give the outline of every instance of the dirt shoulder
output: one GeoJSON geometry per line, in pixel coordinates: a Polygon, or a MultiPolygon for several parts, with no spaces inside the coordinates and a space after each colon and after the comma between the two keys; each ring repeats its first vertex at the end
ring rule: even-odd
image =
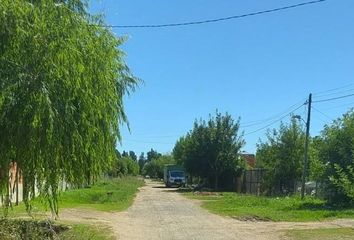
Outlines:
{"type": "Polygon", "coordinates": [[[116,213],[110,213],[79,209],[64,209],[61,213],[61,219],[86,223],[98,223],[111,227],[118,239],[127,239],[131,240],[138,239],[197,239],[236,239],[240,240],[245,239],[256,239],[260,240],[271,239],[284,239],[284,230],[293,229],[328,228],[345,227],[354,227],[354,220],[343,219],[330,222],[297,223],[285,222],[255,222],[239,221],[228,217],[224,217],[212,214],[200,207],[198,202],[184,197],[173,189],[167,189],[161,184],[151,181],[147,181],[145,186],[141,188],[133,204],[127,211],[116,213]]]}

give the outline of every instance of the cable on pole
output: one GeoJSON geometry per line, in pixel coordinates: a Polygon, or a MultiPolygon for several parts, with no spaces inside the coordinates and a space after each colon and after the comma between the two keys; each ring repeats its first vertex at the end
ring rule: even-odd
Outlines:
{"type": "Polygon", "coordinates": [[[346,95],[337,97],[330,98],[321,100],[313,101],[313,103],[317,103],[331,101],[335,100],[349,97],[354,96],[354,94],[350,94],[346,95]]]}
{"type": "Polygon", "coordinates": [[[260,131],[265,129],[274,124],[280,121],[291,114],[292,113],[299,109],[306,104],[308,103],[305,103],[301,105],[295,109],[288,113],[284,115],[280,118],[270,123],[263,127],[251,132],[245,134],[242,136],[246,136],[260,131]]]}

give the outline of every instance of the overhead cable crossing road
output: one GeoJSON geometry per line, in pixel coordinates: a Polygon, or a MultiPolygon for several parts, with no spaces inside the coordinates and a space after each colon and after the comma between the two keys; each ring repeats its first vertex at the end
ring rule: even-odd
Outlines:
{"type": "Polygon", "coordinates": [[[328,0],[314,0],[316,1],[312,1],[295,4],[282,7],[276,8],[260,11],[238,15],[231,16],[213,19],[186,22],[176,23],[159,24],[129,25],[99,25],[99,26],[111,28],[158,28],[175,27],[204,24],[217,22],[230,20],[248,17],[265,14],[270,13],[277,12],[309,5],[311,5],[327,1],[328,0]]]}

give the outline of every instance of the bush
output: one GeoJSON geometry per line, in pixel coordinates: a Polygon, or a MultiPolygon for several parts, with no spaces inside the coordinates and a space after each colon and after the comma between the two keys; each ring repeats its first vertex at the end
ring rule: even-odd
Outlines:
{"type": "Polygon", "coordinates": [[[354,201],[354,190],[352,186],[354,185],[354,178],[353,169],[354,165],[353,161],[354,157],[354,111],[349,111],[348,113],[344,114],[342,118],[335,120],[330,126],[326,126],[321,135],[321,142],[318,146],[319,158],[325,167],[322,178],[325,188],[325,197],[329,204],[336,205],[351,205],[354,201]]]}
{"type": "Polygon", "coordinates": [[[23,220],[16,220],[0,219],[0,239],[4,240],[35,239],[55,239],[55,236],[61,232],[68,230],[69,228],[65,226],[61,225],[54,225],[49,221],[45,221],[23,220]]]}
{"type": "Polygon", "coordinates": [[[156,159],[154,159],[144,165],[143,171],[142,171],[144,175],[148,175],[153,178],[155,178],[162,179],[164,176],[164,169],[165,165],[170,164],[174,164],[175,162],[174,158],[170,155],[164,155],[160,156],[156,159]]]}
{"type": "Polygon", "coordinates": [[[107,171],[107,174],[112,177],[119,177],[128,175],[132,175],[135,176],[139,174],[139,166],[138,162],[129,157],[121,157],[123,158],[118,158],[114,163],[110,170],[107,171]]]}

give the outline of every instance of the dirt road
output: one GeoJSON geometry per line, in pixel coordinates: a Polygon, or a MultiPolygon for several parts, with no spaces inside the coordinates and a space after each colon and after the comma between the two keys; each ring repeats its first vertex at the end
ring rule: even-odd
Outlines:
{"type": "Polygon", "coordinates": [[[239,239],[237,240],[250,239],[262,240],[271,239],[284,239],[284,230],[289,229],[319,228],[334,227],[354,227],[354,220],[339,220],[332,222],[298,223],[252,222],[239,221],[228,217],[223,217],[212,214],[200,207],[198,201],[187,199],[178,193],[173,189],[167,189],[161,184],[155,182],[147,181],[146,186],[142,187],[133,204],[127,211],[118,213],[106,213],[73,209],[64,210],[61,214],[62,219],[77,221],[99,222],[106,225],[111,226],[118,239],[125,240],[151,239],[155,240],[180,240],[190,240],[239,239]]]}

